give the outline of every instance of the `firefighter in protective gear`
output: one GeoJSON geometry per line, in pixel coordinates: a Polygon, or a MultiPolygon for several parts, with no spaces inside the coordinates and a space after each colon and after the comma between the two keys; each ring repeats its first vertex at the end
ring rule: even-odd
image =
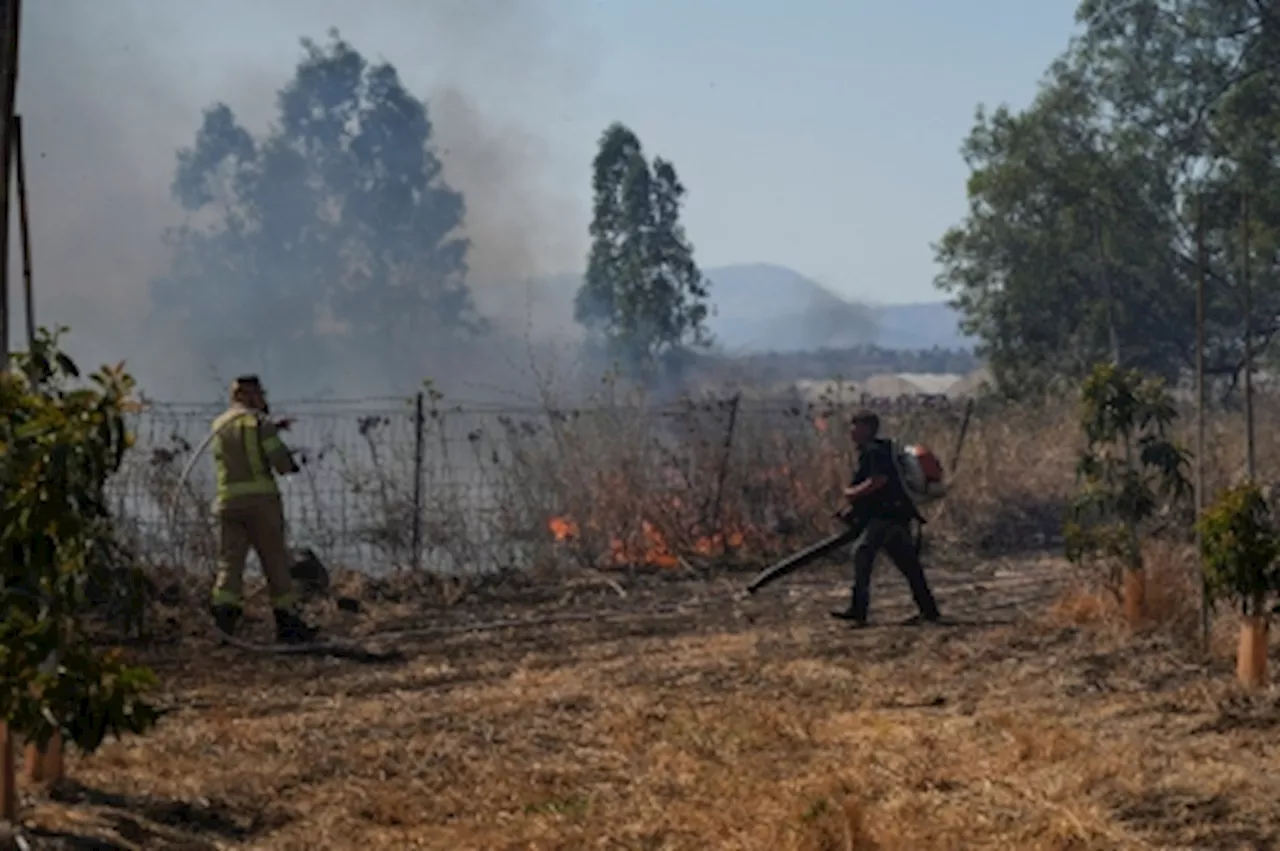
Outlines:
{"type": "Polygon", "coordinates": [[[217,493],[215,507],[219,530],[218,573],[213,591],[212,610],[219,630],[232,636],[243,613],[243,569],[250,547],[257,553],[267,581],[276,627],[276,642],[296,644],[314,640],[318,631],[306,624],[298,614],[298,602],[290,572],[291,559],[285,541],[283,504],[274,474],[290,475],[300,471],[278,433],[290,424],[269,421],[266,394],[257,376],[249,375],[238,377],[231,386],[231,406],[213,422],[217,493]]]}

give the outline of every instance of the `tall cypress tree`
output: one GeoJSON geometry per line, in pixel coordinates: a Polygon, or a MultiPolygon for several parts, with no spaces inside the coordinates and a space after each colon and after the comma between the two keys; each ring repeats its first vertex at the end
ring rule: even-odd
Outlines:
{"type": "Polygon", "coordinates": [[[711,341],[706,329],[708,286],[693,258],[693,249],[680,222],[680,211],[686,191],[671,163],[656,157],[650,166],[635,132],[616,122],[604,132],[593,165],[594,212],[590,230],[592,241],[585,280],[575,299],[575,318],[629,368],[645,373],[692,348],[705,348],[711,341]]]}

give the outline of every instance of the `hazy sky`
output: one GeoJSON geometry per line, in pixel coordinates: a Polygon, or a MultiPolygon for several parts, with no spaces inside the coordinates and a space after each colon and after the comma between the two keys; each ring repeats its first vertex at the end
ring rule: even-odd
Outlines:
{"type": "Polygon", "coordinates": [[[125,322],[142,309],[146,279],[163,264],[158,232],[176,213],[166,197],[177,147],[190,143],[205,106],[224,99],[256,130],[270,118],[274,95],[300,57],[299,37],[322,39],[333,25],[366,56],[391,60],[413,91],[434,101],[449,165],[463,190],[474,191],[487,262],[495,273],[516,266],[540,273],[580,267],[585,253],[591,158],[602,128],[615,119],[631,125],[650,152],[673,160],[689,190],[686,225],[702,265],[768,261],[793,267],[851,298],[884,304],[937,299],[930,243],[963,214],[966,172],[957,152],[979,102],[1024,104],[1073,29],[1073,0],[789,0],[217,0],[48,0],[25,4],[19,109],[26,115],[37,270],[44,318],[125,322]]]}

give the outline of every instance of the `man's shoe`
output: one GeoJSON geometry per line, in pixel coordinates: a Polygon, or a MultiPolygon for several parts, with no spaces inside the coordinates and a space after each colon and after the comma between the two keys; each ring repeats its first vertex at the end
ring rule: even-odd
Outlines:
{"type": "Polygon", "coordinates": [[[865,627],[867,624],[865,617],[859,616],[852,607],[844,610],[832,611],[829,613],[834,618],[845,621],[853,627],[858,628],[865,627]]]}
{"type": "Polygon", "coordinates": [[[217,630],[229,636],[233,636],[243,613],[238,607],[223,604],[212,607],[212,612],[217,630]]]}
{"type": "Polygon", "coordinates": [[[318,629],[307,624],[294,613],[281,610],[274,610],[276,625],[276,643],[281,644],[304,644],[315,640],[319,633],[318,629]]]}
{"type": "Polygon", "coordinates": [[[926,615],[922,614],[918,614],[908,618],[903,621],[902,625],[907,626],[917,626],[925,624],[930,624],[935,625],[941,623],[942,619],[941,614],[926,615]]]}

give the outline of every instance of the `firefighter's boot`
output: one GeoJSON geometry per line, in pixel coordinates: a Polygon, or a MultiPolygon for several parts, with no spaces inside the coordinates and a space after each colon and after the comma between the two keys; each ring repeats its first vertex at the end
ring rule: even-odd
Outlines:
{"type": "Polygon", "coordinates": [[[304,644],[315,640],[319,633],[318,628],[308,625],[294,612],[281,609],[273,610],[276,626],[276,643],[281,644],[304,644]]]}
{"type": "Polygon", "coordinates": [[[233,637],[242,617],[242,610],[234,605],[221,604],[213,606],[211,610],[217,630],[229,637],[233,637]]]}

